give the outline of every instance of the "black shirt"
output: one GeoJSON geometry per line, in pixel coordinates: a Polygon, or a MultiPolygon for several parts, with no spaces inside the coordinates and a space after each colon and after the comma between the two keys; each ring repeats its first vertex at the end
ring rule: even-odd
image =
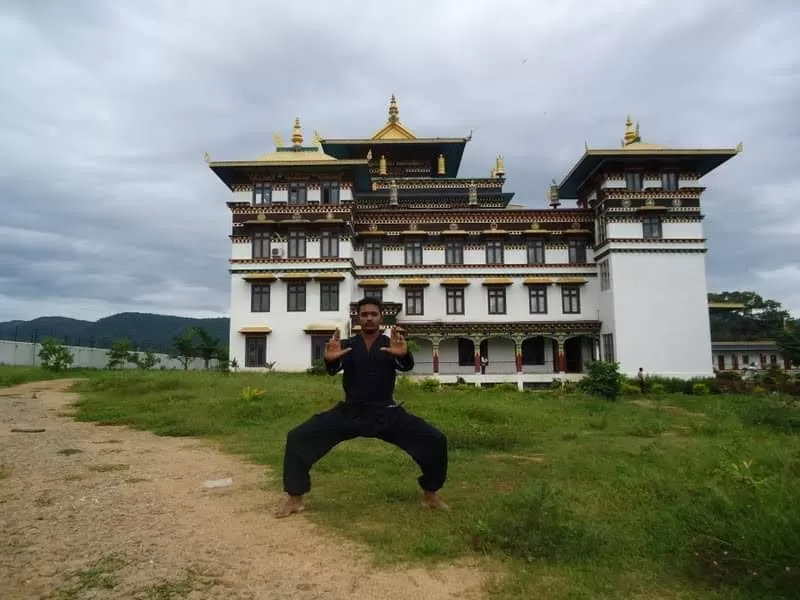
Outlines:
{"type": "Polygon", "coordinates": [[[353,348],[339,360],[333,363],[325,362],[327,371],[331,376],[343,369],[343,386],[345,394],[345,402],[353,404],[386,406],[394,403],[394,390],[397,370],[405,372],[412,370],[414,366],[414,360],[410,350],[403,358],[397,358],[379,348],[391,346],[391,339],[385,335],[379,335],[368,350],[361,335],[357,335],[341,341],[342,349],[353,348]]]}

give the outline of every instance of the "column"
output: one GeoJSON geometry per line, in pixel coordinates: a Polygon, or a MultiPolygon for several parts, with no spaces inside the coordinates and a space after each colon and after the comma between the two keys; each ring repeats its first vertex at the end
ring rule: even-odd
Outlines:
{"type": "Polygon", "coordinates": [[[439,372],[439,350],[440,338],[431,338],[433,355],[432,357],[433,365],[433,373],[436,374],[439,372]]]}
{"type": "Polygon", "coordinates": [[[561,336],[556,337],[557,343],[557,353],[556,362],[559,373],[566,373],[565,341],[565,337],[561,336]]]}
{"type": "Polygon", "coordinates": [[[522,357],[522,339],[516,335],[514,338],[515,348],[515,352],[516,372],[521,374],[523,370],[522,357]]]}
{"type": "Polygon", "coordinates": [[[471,338],[473,342],[474,346],[474,372],[479,375],[481,371],[480,357],[480,348],[481,340],[478,338],[471,338]]]}

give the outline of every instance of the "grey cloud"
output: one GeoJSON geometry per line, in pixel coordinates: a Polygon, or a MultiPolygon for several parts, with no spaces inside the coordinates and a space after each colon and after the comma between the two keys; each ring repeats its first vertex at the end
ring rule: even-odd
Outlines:
{"type": "Polygon", "coordinates": [[[464,174],[486,175],[498,154],[503,154],[515,202],[545,208],[544,192],[551,178],[560,179],[582,154],[585,140],[593,147],[618,147],[626,112],[640,119],[643,137],[659,144],[730,147],[743,140],[746,151],[707,179],[706,202],[710,287],[766,287],[800,312],[800,282],[781,287],[757,275],[790,262],[774,258],[800,255],[797,237],[782,234],[800,226],[792,205],[800,190],[793,161],[800,150],[797,104],[799,51],[791,42],[800,24],[800,9],[792,2],[680,2],[667,11],[656,1],[559,2],[546,10],[521,1],[505,3],[408,2],[389,10],[376,3],[265,3],[254,0],[229,3],[224,11],[211,3],[105,3],[9,2],[0,23],[0,64],[7,80],[0,98],[1,227],[29,232],[0,239],[0,318],[34,317],[55,297],[62,314],[96,317],[122,309],[205,315],[227,312],[228,192],[201,160],[206,150],[216,159],[247,159],[271,150],[274,131],[288,139],[295,116],[301,117],[308,140],[316,129],[326,137],[367,136],[384,124],[389,94],[397,94],[403,121],[421,136],[474,135],[462,162],[464,174]]]}

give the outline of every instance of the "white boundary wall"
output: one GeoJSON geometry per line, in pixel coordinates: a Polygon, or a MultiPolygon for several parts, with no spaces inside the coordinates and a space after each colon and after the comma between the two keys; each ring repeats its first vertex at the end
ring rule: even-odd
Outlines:
{"type": "MultiPolygon", "coordinates": [[[[38,355],[42,345],[38,343],[0,340],[0,364],[19,366],[40,366],[41,362],[38,355]]],[[[73,356],[73,367],[95,368],[103,369],[107,366],[109,349],[101,348],[74,346],[66,346],[73,356]]],[[[171,358],[166,354],[157,353],[154,355],[162,361],[153,369],[161,368],[183,370],[183,365],[177,359],[171,358]]],[[[205,365],[203,359],[194,359],[189,365],[189,369],[204,369],[205,365]]],[[[127,363],[119,367],[128,369],[137,368],[133,363],[127,363]]],[[[209,368],[214,368],[217,364],[217,360],[210,360],[209,368]]]]}

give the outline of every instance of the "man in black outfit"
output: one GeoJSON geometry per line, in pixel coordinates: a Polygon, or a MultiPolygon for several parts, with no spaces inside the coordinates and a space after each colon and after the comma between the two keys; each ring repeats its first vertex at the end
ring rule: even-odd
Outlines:
{"type": "Polygon", "coordinates": [[[327,344],[324,357],[327,372],[332,376],[342,369],[345,399],[329,410],[317,414],[288,433],[286,443],[283,468],[283,486],[288,496],[276,513],[277,518],[304,511],[303,497],[311,488],[309,472],[312,466],[340,442],[358,437],[378,438],[399,447],[409,454],[422,470],[418,482],[423,491],[423,506],[439,509],[448,509],[437,493],[446,480],[448,463],[447,439],[441,432],[420,418],[409,413],[394,401],[396,370],[407,372],[413,369],[414,361],[405,339],[395,327],[390,338],[379,331],[382,318],[380,300],[365,298],[358,302],[360,334],[341,341],[338,328],[327,344]]]}

